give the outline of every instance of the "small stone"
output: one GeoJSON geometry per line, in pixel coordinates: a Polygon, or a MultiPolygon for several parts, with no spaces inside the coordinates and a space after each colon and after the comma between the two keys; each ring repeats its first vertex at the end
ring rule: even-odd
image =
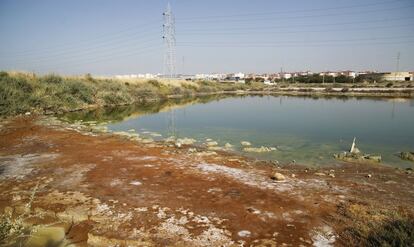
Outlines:
{"type": "Polygon", "coordinates": [[[367,174],[366,176],[367,178],[371,178],[373,176],[371,174],[367,174]]]}
{"type": "Polygon", "coordinates": [[[13,195],[12,200],[15,201],[20,201],[22,199],[20,195],[13,195]]]}
{"type": "Polygon", "coordinates": [[[206,142],[206,145],[210,147],[215,146],[217,146],[219,144],[215,141],[208,141],[210,142],[206,142]]]}
{"type": "Polygon", "coordinates": [[[405,160],[414,161],[414,152],[401,152],[400,155],[401,159],[405,160]]]}
{"type": "Polygon", "coordinates": [[[251,232],[247,230],[241,230],[243,231],[239,231],[238,234],[240,237],[249,237],[251,234],[251,232]]]}
{"type": "Polygon", "coordinates": [[[295,174],[291,174],[291,177],[294,178],[297,176],[295,174]]]}
{"type": "Polygon", "coordinates": [[[277,149],[275,148],[271,148],[262,146],[259,148],[251,147],[247,147],[243,148],[243,151],[248,152],[254,152],[259,153],[275,151],[277,149]]]}
{"type": "Polygon", "coordinates": [[[243,146],[251,146],[251,143],[247,141],[242,141],[241,144],[243,146]]]}
{"type": "Polygon", "coordinates": [[[331,173],[327,175],[330,177],[335,178],[335,174],[331,173]]]}
{"type": "Polygon", "coordinates": [[[271,178],[272,179],[278,181],[283,181],[285,180],[285,176],[282,174],[278,172],[275,172],[271,178]]]}
{"type": "Polygon", "coordinates": [[[227,143],[223,146],[228,149],[229,149],[233,147],[234,146],[229,143],[227,143]]]}
{"type": "Polygon", "coordinates": [[[177,139],[176,144],[179,143],[182,145],[191,145],[195,143],[196,141],[195,139],[189,138],[179,138],[181,139],[177,139]]]}
{"type": "Polygon", "coordinates": [[[326,174],[322,172],[317,172],[315,173],[314,174],[314,175],[321,176],[325,176],[326,174]]]}
{"type": "Polygon", "coordinates": [[[27,116],[31,115],[31,112],[26,112],[25,115],[27,116]]]}
{"type": "Polygon", "coordinates": [[[135,180],[133,181],[132,182],[131,180],[130,185],[133,185],[138,186],[143,184],[139,181],[135,180]]]}

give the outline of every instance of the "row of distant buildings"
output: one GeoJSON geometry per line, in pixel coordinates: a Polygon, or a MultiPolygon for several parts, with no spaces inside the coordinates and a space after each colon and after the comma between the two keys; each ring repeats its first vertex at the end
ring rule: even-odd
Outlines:
{"type": "MultiPolygon", "coordinates": [[[[359,71],[359,72],[347,70],[345,71],[327,71],[319,72],[315,73],[310,71],[292,72],[284,72],[264,74],[248,73],[244,73],[240,72],[236,73],[212,73],[188,75],[181,74],[176,77],[180,79],[191,80],[204,80],[227,81],[232,81],[242,83],[244,83],[246,79],[261,79],[266,82],[284,79],[288,80],[289,79],[302,76],[308,76],[316,74],[322,76],[330,76],[334,77],[343,76],[354,78],[361,75],[374,75],[381,76],[382,80],[397,81],[414,81],[414,72],[387,72],[365,71],[359,71]]],[[[161,74],[155,74],[147,73],[145,74],[115,75],[115,78],[122,79],[147,79],[163,78],[167,77],[161,74]]]]}

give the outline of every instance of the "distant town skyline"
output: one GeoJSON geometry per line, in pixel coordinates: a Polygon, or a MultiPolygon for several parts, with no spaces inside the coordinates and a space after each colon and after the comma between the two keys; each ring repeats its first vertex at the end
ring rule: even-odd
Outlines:
{"type": "MultiPolygon", "coordinates": [[[[414,31],[413,2],[409,0],[391,0],[341,1],[317,0],[313,1],[297,0],[285,2],[267,0],[253,1],[197,1],[170,1],[175,20],[176,36],[176,74],[225,73],[276,73],[282,71],[310,71],[314,72],[347,70],[360,71],[397,71],[414,71],[414,31]]],[[[163,73],[164,46],[162,36],[162,13],[167,5],[167,1],[139,1],[125,0],[121,1],[99,0],[82,1],[22,0],[0,0],[0,30],[2,34],[0,49],[0,70],[19,70],[40,73],[114,75],[148,73],[163,73]]]]}

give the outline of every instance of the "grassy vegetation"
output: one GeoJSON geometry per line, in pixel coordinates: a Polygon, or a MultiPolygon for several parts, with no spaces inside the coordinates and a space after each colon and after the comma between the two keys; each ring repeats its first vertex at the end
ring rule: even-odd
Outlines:
{"type": "Polygon", "coordinates": [[[181,82],[169,83],[164,83],[154,80],[139,82],[131,82],[112,79],[96,79],[88,75],[81,77],[64,77],[52,74],[43,76],[27,73],[14,73],[0,72],[0,116],[15,115],[29,111],[46,112],[61,112],[85,108],[92,105],[97,105],[101,106],[110,105],[121,105],[148,100],[161,99],[173,94],[188,95],[193,94],[201,91],[206,92],[212,92],[220,90],[220,88],[209,84],[198,84],[181,82]]]}
{"type": "Polygon", "coordinates": [[[344,204],[339,207],[340,214],[344,216],[342,224],[347,226],[340,235],[341,239],[346,245],[355,246],[414,246],[414,216],[402,210],[396,209],[388,209],[354,202],[349,204],[344,204]]]}

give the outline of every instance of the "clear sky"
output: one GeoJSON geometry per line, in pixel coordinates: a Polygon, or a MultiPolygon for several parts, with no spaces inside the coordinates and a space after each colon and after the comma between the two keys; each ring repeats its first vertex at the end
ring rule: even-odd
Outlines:
{"type": "MultiPolygon", "coordinates": [[[[396,71],[397,55],[400,51],[400,70],[414,71],[414,0],[296,0],[285,1],[277,0],[211,0],[207,1],[185,0],[171,0],[171,5],[176,21],[176,73],[249,72],[279,72],[282,66],[284,71],[320,70],[367,70],[396,71]]],[[[162,73],[164,52],[162,37],[162,13],[168,1],[120,0],[60,0],[0,0],[0,70],[21,70],[48,73],[109,75],[139,73],[162,73]]]]}

